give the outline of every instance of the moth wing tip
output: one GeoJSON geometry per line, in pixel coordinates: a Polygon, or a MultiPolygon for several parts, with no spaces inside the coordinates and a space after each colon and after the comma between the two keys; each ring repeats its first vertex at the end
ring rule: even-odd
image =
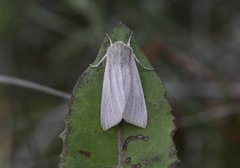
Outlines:
{"type": "Polygon", "coordinates": [[[121,120],[115,122],[108,124],[110,123],[106,124],[108,123],[101,123],[101,124],[103,131],[106,131],[113,127],[117,125],[121,122],[122,118],[121,120]]]}
{"type": "Polygon", "coordinates": [[[147,127],[147,123],[144,123],[140,125],[136,125],[142,128],[146,128],[147,127]]]}
{"type": "Polygon", "coordinates": [[[146,128],[147,126],[147,120],[138,121],[129,119],[128,120],[125,116],[124,121],[126,121],[126,122],[141,128],[146,128]]]}
{"type": "Polygon", "coordinates": [[[103,124],[104,123],[101,124],[103,131],[109,130],[112,126],[111,125],[103,124]]]}
{"type": "Polygon", "coordinates": [[[111,129],[106,127],[107,128],[103,127],[102,127],[103,131],[107,131],[109,129],[111,129]]]}

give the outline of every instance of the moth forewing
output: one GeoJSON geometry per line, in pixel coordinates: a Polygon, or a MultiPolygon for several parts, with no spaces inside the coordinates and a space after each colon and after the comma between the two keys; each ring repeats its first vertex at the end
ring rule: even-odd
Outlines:
{"type": "Polygon", "coordinates": [[[145,100],[142,86],[140,78],[136,64],[133,55],[134,57],[134,53],[132,52],[131,58],[132,58],[129,64],[131,70],[129,75],[131,78],[129,85],[131,86],[131,88],[127,97],[127,99],[125,109],[123,115],[123,119],[127,122],[140,127],[145,128],[146,128],[147,122],[147,112],[145,100]]]}
{"type": "Polygon", "coordinates": [[[110,46],[107,51],[107,60],[104,75],[102,92],[101,107],[101,123],[103,130],[106,130],[118,124],[122,119],[124,104],[125,100],[124,91],[122,83],[123,83],[122,78],[120,75],[122,74],[117,60],[113,57],[117,56],[115,55],[110,51],[113,49],[109,48],[113,46],[110,46]]]}

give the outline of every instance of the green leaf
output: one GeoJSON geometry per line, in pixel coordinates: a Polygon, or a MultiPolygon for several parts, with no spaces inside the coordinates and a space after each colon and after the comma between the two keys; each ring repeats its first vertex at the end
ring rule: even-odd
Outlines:
{"type": "MultiPolygon", "coordinates": [[[[146,129],[139,128],[123,121],[118,125],[106,131],[103,131],[100,124],[100,107],[104,68],[104,64],[96,68],[89,67],[81,76],[76,85],[73,94],[69,107],[70,108],[68,116],[66,118],[66,128],[62,134],[64,143],[63,147],[62,160],[60,164],[60,168],[77,168],[81,167],[86,168],[130,168],[134,167],[149,168],[163,168],[174,167],[178,162],[174,145],[172,138],[175,127],[172,121],[173,119],[170,107],[165,98],[165,91],[161,81],[154,71],[148,71],[138,66],[147,105],[148,117],[148,124],[146,129]]],[[[114,28],[111,37],[113,41],[122,41],[126,43],[131,32],[125,25],[120,24],[114,28]]],[[[132,37],[131,46],[141,63],[150,68],[151,66],[134,39],[132,37]]],[[[105,38],[94,64],[97,63],[105,54],[110,42],[105,38]]]]}

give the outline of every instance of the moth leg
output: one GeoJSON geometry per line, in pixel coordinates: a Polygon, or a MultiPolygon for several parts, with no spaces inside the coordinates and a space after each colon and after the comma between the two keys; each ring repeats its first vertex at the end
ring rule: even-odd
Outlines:
{"type": "Polygon", "coordinates": [[[138,64],[142,66],[144,69],[149,70],[155,70],[153,68],[149,68],[144,66],[137,58],[135,55],[136,54],[133,54],[134,58],[138,64]]]}
{"type": "Polygon", "coordinates": [[[129,37],[129,41],[128,39],[127,45],[130,46],[130,42],[132,37],[133,32],[132,31],[129,37]]]}
{"type": "Polygon", "coordinates": [[[109,40],[111,47],[112,45],[113,44],[111,39],[109,35],[106,33],[106,35],[109,40]]]}
{"type": "MultiPolygon", "coordinates": [[[[148,70],[153,70],[155,69],[145,67],[141,62],[140,64],[140,62],[135,55],[136,54],[133,54],[134,58],[138,63],[139,64],[145,69],[148,70]]],[[[129,41],[128,39],[127,45],[130,46],[130,42],[132,38],[133,33],[132,31],[129,37],[129,41]]]]}
{"type": "Polygon", "coordinates": [[[91,67],[95,68],[99,66],[105,59],[107,57],[107,53],[106,55],[104,55],[102,59],[95,65],[90,64],[91,67]]]}
{"type": "MultiPolygon", "coordinates": [[[[95,65],[90,64],[90,66],[94,68],[99,66],[104,60],[106,58],[107,54],[95,65]]],[[[107,38],[109,39],[110,45],[112,45],[113,44],[111,39],[109,35],[106,33],[107,38]]]]}

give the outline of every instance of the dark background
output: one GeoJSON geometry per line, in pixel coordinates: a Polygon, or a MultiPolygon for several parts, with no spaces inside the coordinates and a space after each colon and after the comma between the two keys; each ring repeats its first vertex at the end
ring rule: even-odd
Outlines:
{"type": "Polygon", "coordinates": [[[79,76],[95,58],[106,32],[110,33],[113,27],[121,21],[131,28],[140,46],[161,78],[167,90],[167,97],[172,107],[178,129],[174,138],[178,151],[178,155],[182,162],[182,167],[189,168],[237,168],[240,164],[240,119],[239,115],[240,81],[239,71],[240,67],[240,1],[236,0],[108,0],[0,0],[0,168],[53,168],[57,166],[63,142],[58,138],[58,134],[63,130],[64,126],[63,118],[67,111],[67,99],[31,89],[27,89],[24,83],[20,86],[19,81],[10,77],[15,77],[31,81],[57,89],[70,94],[79,76]]]}

